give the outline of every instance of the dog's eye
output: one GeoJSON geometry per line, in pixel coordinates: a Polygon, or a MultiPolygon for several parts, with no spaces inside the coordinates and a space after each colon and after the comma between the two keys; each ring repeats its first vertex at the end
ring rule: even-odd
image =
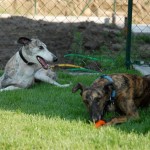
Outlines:
{"type": "Polygon", "coordinates": [[[42,50],[45,48],[43,46],[39,46],[39,49],[42,50]]]}
{"type": "Polygon", "coordinates": [[[93,99],[97,102],[101,101],[100,100],[100,99],[101,98],[97,97],[93,99]]]}
{"type": "Polygon", "coordinates": [[[90,103],[86,100],[84,100],[84,103],[87,105],[90,103]]]}
{"type": "Polygon", "coordinates": [[[100,103],[100,99],[99,98],[95,98],[94,101],[98,106],[100,103]]]}

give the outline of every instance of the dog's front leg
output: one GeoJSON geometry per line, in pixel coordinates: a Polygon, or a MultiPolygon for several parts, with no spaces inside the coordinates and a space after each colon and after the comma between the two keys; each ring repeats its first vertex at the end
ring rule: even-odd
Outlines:
{"type": "Polygon", "coordinates": [[[126,116],[121,116],[121,117],[110,119],[112,120],[108,122],[104,125],[113,125],[123,123],[127,121],[128,120],[126,116]]]}
{"type": "Polygon", "coordinates": [[[116,117],[112,119],[110,119],[112,120],[108,122],[104,125],[113,125],[122,123],[126,122],[131,119],[132,120],[139,119],[139,115],[137,111],[135,113],[125,116],[116,117]]]}
{"type": "Polygon", "coordinates": [[[0,88],[0,92],[4,91],[13,90],[22,89],[22,88],[14,86],[8,86],[8,87],[1,89],[0,88]]]}
{"type": "Polygon", "coordinates": [[[110,120],[112,121],[107,122],[106,125],[108,125],[119,124],[127,121],[128,120],[133,119],[131,120],[138,119],[139,119],[139,115],[137,110],[136,105],[135,105],[133,100],[131,96],[130,98],[130,94],[129,97],[125,97],[127,96],[120,98],[123,100],[118,101],[118,105],[120,109],[122,112],[122,113],[126,114],[124,116],[116,117],[112,119],[110,120]]]}
{"type": "Polygon", "coordinates": [[[35,79],[41,80],[41,81],[49,83],[55,85],[59,87],[67,87],[71,85],[69,84],[64,84],[62,85],[57,82],[48,76],[47,77],[47,72],[41,69],[40,70],[36,72],[34,78],[35,76],[35,79]]]}

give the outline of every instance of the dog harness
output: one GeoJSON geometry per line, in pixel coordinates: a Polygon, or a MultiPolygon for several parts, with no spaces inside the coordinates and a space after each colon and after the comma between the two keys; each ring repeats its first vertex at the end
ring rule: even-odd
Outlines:
{"type": "Polygon", "coordinates": [[[23,61],[28,65],[33,65],[35,63],[29,62],[25,59],[25,58],[22,53],[22,50],[19,50],[19,54],[23,61]]]}
{"type": "MultiPolygon", "coordinates": [[[[113,88],[110,98],[110,100],[113,104],[115,99],[116,93],[116,92],[113,88]]],[[[111,83],[113,83],[113,79],[109,76],[107,75],[103,75],[100,77],[106,79],[111,83]]]]}

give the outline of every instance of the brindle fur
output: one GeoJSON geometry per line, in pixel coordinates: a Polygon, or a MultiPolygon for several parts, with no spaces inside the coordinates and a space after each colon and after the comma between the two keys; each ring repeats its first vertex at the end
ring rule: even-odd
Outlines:
{"type": "Polygon", "coordinates": [[[110,125],[115,124],[126,122],[129,119],[138,119],[139,117],[138,110],[136,110],[140,107],[148,106],[150,103],[150,75],[149,75],[142,77],[136,75],[126,74],[111,74],[113,75],[108,75],[113,79],[113,83],[110,83],[107,79],[101,78],[96,79],[90,87],[85,87],[80,83],[73,87],[72,91],[73,93],[77,91],[79,88],[81,91],[80,95],[81,94],[83,101],[86,105],[90,113],[91,119],[95,122],[96,122],[104,117],[105,111],[109,111],[110,109],[114,111],[118,111],[121,115],[119,117],[115,117],[106,123],[106,125],[110,125]],[[115,99],[114,104],[110,103],[106,109],[106,106],[110,100],[112,90],[116,90],[116,95],[115,99]]]}

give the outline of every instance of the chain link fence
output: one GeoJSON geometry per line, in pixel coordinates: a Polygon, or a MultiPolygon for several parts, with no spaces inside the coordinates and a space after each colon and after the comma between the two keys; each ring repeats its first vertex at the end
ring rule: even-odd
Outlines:
{"type": "Polygon", "coordinates": [[[132,24],[133,22],[132,27],[133,33],[132,37],[131,58],[131,63],[135,63],[136,64],[141,65],[145,64],[150,66],[150,10],[150,0],[141,1],[139,0],[135,0],[137,1],[133,1],[133,7],[132,24]]]}
{"type": "MultiPolygon", "coordinates": [[[[58,63],[70,63],[81,66],[89,70],[100,71],[111,70],[117,67],[125,67],[125,53],[127,29],[126,27],[128,10],[128,0],[0,0],[0,63],[0,67],[3,69],[9,58],[18,50],[19,46],[16,41],[20,36],[24,36],[32,38],[38,38],[48,46],[49,50],[56,54],[59,59],[58,63]]],[[[133,5],[132,32],[133,30],[132,40],[131,61],[134,62],[143,61],[149,64],[150,58],[150,33],[150,10],[150,0],[133,0],[133,5]],[[141,33],[140,35],[136,33],[141,33]]]]}

